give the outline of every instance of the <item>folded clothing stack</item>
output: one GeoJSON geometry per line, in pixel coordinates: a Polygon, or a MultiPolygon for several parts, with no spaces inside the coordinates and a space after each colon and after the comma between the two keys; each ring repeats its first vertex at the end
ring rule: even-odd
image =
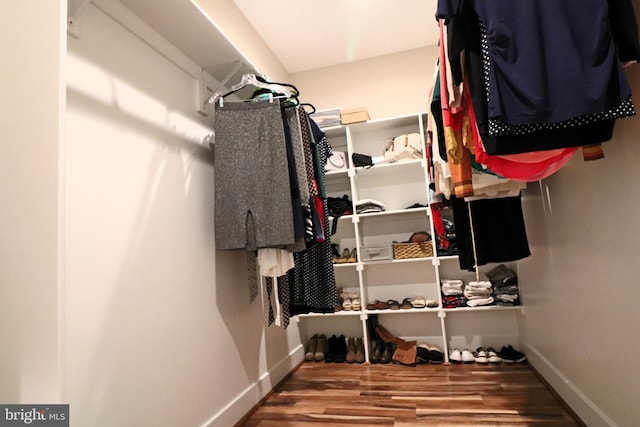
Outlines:
{"type": "Polygon", "coordinates": [[[467,300],[467,305],[473,307],[473,306],[486,305],[492,304],[494,300],[492,296],[493,290],[492,283],[489,281],[471,281],[464,287],[464,295],[467,300]]]}
{"type": "Polygon", "coordinates": [[[382,202],[372,199],[362,199],[356,203],[356,213],[360,214],[364,213],[381,212],[386,210],[385,206],[382,202]]]}
{"type": "Polygon", "coordinates": [[[497,305],[519,305],[518,279],[514,271],[503,264],[501,264],[486,273],[494,288],[493,297],[497,305]]]}
{"type": "Polygon", "coordinates": [[[464,290],[464,285],[462,280],[453,280],[445,279],[441,281],[442,298],[443,308],[454,308],[461,307],[466,305],[466,299],[463,294],[464,290]]]}
{"type": "Polygon", "coordinates": [[[442,292],[444,296],[453,295],[462,295],[464,290],[464,285],[462,280],[453,280],[445,279],[441,281],[442,292]]]}

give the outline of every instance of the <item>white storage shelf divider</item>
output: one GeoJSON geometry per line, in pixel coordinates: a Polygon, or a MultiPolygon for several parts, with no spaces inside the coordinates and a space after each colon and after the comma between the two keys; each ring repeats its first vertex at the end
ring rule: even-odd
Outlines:
{"type": "MultiPolygon", "coordinates": [[[[331,237],[332,244],[337,244],[339,252],[356,250],[358,262],[334,264],[337,287],[349,293],[358,293],[361,303],[361,310],[338,311],[330,314],[309,314],[296,316],[305,340],[315,333],[328,335],[362,336],[365,343],[365,358],[368,363],[374,337],[370,337],[366,322],[369,315],[380,315],[379,322],[393,333],[405,339],[425,341],[442,347],[448,363],[448,348],[453,347],[474,349],[480,346],[499,347],[517,341],[515,314],[522,306],[508,307],[489,306],[443,309],[440,288],[441,279],[463,279],[474,273],[459,270],[458,256],[437,256],[434,238],[431,242],[434,256],[426,258],[365,260],[362,254],[369,248],[379,246],[391,247],[393,242],[406,242],[414,232],[425,231],[435,237],[430,207],[409,207],[415,204],[428,205],[430,201],[428,187],[429,180],[426,160],[420,159],[375,165],[369,168],[353,167],[351,154],[358,153],[380,158],[392,138],[408,133],[420,133],[423,153],[426,148],[425,137],[426,113],[412,115],[324,129],[334,151],[346,152],[349,168],[325,173],[327,194],[332,197],[341,197],[346,194],[354,202],[353,214],[340,217],[336,234],[331,237]],[[385,302],[391,299],[401,302],[406,298],[420,297],[437,301],[438,306],[433,308],[366,310],[367,302],[377,300],[385,302]],[[356,214],[355,204],[362,199],[372,199],[385,203],[385,212],[356,214]],[[485,322],[486,311],[511,313],[513,318],[491,318],[485,322]],[[469,313],[451,321],[446,319],[454,313],[469,313]]],[[[485,272],[493,266],[484,266],[485,272]]]]}

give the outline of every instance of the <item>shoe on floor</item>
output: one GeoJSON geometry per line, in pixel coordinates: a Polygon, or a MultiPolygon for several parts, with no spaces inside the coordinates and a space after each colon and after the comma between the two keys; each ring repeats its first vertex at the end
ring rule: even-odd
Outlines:
{"type": "Polygon", "coordinates": [[[444,355],[442,350],[438,347],[434,345],[429,345],[428,350],[428,357],[429,363],[434,364],[440,364],[444,362],[444,355]]]}
{"type": "Polygon", "coordinates": [[[501,363],[502,359],[496,352],[492,347],[488,347],[486,350],[487,359],[489,363],[501,363]]]}
{"type": "Polygon", "coordinates": [[[503,346],[501,351],[499,355],[505,363],[521,363],[527,360],[526,355],[516,350],[510,345],[506,347],[503,346]]]}
{"type": "Polygon", "coordinates": [[[324,356],[324,362],[327,363],[331,363],[335,362],[338,337],[337,339],[336,335],[332,335],[327,341],[328,343],[327,350],[324,356]]]}
{"type": "Polygon", "coordinates": [[[358,363],[364,363],[365,360],[364,347],[363,339],[359,337],[356,337],[355,340],[356,353],[355,354],[355,362],[358,363]]]}
{"type": "Polygon", "coordinates": [[[487,355],[485,351],[482,347],[478,347],[474,355],[475,361],[477,363],[483,364],[487,364],[488,363],[488,359],[487,355]]]}
{"type": "Polygon", "coordinates": [[[393,343],[389,342],[390,343],[384,343],[384,349],[380,357],[379,362],[379,363],[383,364],[387,364],[391,362],[393,357],[394,351],[395,351],[393,343]]]}
{"type": "Polygon", "coordinates": [[[323,334],[319,334],[317,340],[317,345],[314,360],[317,361],[324,361],[325,359],[325,354],[327,353],[328,349],[328,344],[326,336],[323,334]]]}
{"type": "Polygon", "coordinates": [[[339,336],[337,339],[335,355],[335,363],[342,363],[346,361],[347,351],[347,344],[346,339],[344,335],[339,336]]]}
{"type": "Polygon", "coordinates": [[[429,352],[428,347],[426,343],[421,343],[417,345],[416,352],[416,363],[419,363],[426,364],[429,362],[428,353],[429,352]]]}
{"type": "Polygon", "coordinates": [[[351,337],[347,337],[347,343],[346,362],[349,363],[354,363],[356,359],[356,350],[355,339],[351,337]]]}
{"type": "Polygon", "coordinates": [[[449,357],[449,361],[452,363],[462,363],[462,359],[460,350],[456,349],[454,349],[450,352],[449,357]]]}
{"type": "Polygon", "coordinates": [[[384,350],[384,342],[380,340],[377,340],[375,344],[374,348],[370,357],[370,361],[372,364],[376,364],[380,362],[381,355],[384,350]]]}
{"type": "Polygon", "coordinates": [[[472,352],[467,349],[464,349],[461,353],[461,357],[462,363],[468,364],[473,363],[475,362],[475,358],[472,352]]]}
{"type": "Polygon", "coordinates": [[[317,343],[318,335],[314,334],[308,341],[306,346],[307,350],[305,354],[305,360],[307,361],[311,361],[315,360],[315,355],[317,347],[317,343]]]}

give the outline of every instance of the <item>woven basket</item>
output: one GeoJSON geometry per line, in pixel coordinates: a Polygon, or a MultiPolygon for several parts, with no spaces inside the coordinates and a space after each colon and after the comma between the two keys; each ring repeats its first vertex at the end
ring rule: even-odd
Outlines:
{"type": "Polygon", "coordinates": [[[424,258],[433,256],[433,249],[431,240],[418,243],[393,243],[393,259],[399,259],[424,258]]]}

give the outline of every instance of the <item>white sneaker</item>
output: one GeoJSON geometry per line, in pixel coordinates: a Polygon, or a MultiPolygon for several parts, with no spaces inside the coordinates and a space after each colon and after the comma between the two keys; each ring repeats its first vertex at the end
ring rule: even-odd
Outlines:
{"type": "Polygon", "coordinates": [[[485,351],[482,347],[479,347],[474,355],[476,364],[477,363],[484,364],[488,364],[488,360],[487,355],[485,351]]]}
{"type": "Polygon", "coordinates": [[[502,358],[498,356],[498,355],[493,348],[489,347],[486,351],[488,363],[500,363],[502,362],[502,358]]]}
{"type": "Polygon", "coordinates": [[[473,363],[475,362],[475,358],[473,354],[468,349],[464,349],[461,354],[461,359],[463,363],[473,363]]]}
{"type": "Polygon", "coordinates": [[[461,354],[459,350],[458,349],[454,349],[450,352],[449,359],[451,363],[462,363],[461,354]]]}

